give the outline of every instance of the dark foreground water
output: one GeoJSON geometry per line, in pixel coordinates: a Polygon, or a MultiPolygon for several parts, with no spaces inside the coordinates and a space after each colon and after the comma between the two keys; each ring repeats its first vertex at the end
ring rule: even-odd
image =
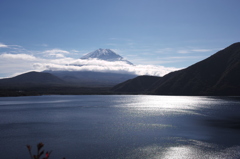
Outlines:
{"type": "Polygon", "coordinates": [[[219,159],[236,159],[240,158],[240,100],[236,97],[188,97],[166,96],[92,96],[47,96],[25,97],[0,97],[0,159],[25,159],[29,158],[27,149],[24,145],[29,144],[36,150],[36,144],[43,141],[45,150],[53,150],[50,159],[62,159],[64,156],[67,159],[166,159],[201,159],[206,158],[219,159]]]}

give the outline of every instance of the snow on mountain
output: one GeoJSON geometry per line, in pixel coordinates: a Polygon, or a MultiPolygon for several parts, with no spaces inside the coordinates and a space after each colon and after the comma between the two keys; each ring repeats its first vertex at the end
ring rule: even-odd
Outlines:
{"type": "Polygon", "coordinates": [[[99,49],[94,51],[87,54],[80,58],[81,59],[96,59],[108,61],[113,62],[118,61],[122,61],[127,63],[128,64],[133,65],[132,63],[125,59],[124,58],[113,51],[109,49],[100,49],[102,48],[99,49]]]}

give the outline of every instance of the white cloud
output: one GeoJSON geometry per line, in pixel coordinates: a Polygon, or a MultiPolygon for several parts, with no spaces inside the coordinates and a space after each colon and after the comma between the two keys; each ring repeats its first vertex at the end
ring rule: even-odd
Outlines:
{"type": "Polygon", "coordinates": [[[25,72],[36,70],[33,66],[34,63],[38,62],[42,62],[45,60],[37,58],[31,55],[25,54],[13,54],[5,53],[0,55],[0,77],[4,78],[5,77],[9,77],[25,72]]]}
{"type": "Polygon", "coordinates": [[[47,44],[43,44],[40,46],[46,47],[49,45],[47,44]]]}
{"type": "Polygon", "coordinates": [[[8,46],[2,43],[0,43],[0,48],[7,48],[8,46]]]}
{"type": "Polygon", "coordinates": [[[58,49],[53,49],[51,50],[47,50],[43,52],[53,54],[55,53],[58,53],[69,54],[69,52],[64,50],[58,49]]]}
{"type": "Polygon", "coordinates": [[[41,70],[39,69],[46,70],[44,69],[55,71],[88,71],[105,72],[126,73],[140,75],[145,75],[162,76],[172,71],[178,70],[178,68],[160,66],[148,65],[137,65],[133,66],[120,61],[121,62],[111,62],[100,60],[95,59],[89,60],[85,60],[77,59],[79,60],[69,59],[60,59],[62,60],[58,60],[50,61],[53,63],[37,63],[33,66],[39,70],[41,70]],[[70,64],[71,65],[66,65],[66,63],[70,64]]]}
{"type": "Polygon", "coordinates": [[[162,48],[164,49],[159,49],[154,52],[162,54],[164,53],[168,53],[174,50],[171,48],[162,48]]]}
{"type": "Polygon", "coordinates": [[[171,57],[158,58],[158,61],[161,63],[170,63],[187,61],[195,59],[203,59],[207,57],[204,56],[169,56],[171,57]]]}
{"type": "Polygon", "coordinates": [[[43,52],[47,57],[50,57],[61,58],[65,57],[65,54],[70,54],[70,52],[64,50],[58,49],[53,49],[51,50],[47,50],[43,52]]]}
{"type": "Polygon", "coordinates": [[[33,55],[23,54],[13,54],[5,53],[0,55],[0,59],[5,59],[6,61],[6,59],[10,60],[13,59],[17,59],[29,61],[36,60],[36,57],[32,56],[33,55]]]}
{"type": "Polygon", "coordinates": [[[185,49],[183,50],[178,50],[177,53],[184,54],[196,52],[202,52],[200,53],[205,52],[209,52],[217,50],[218,49],[185,49]]]}
{"type": "Polygon", "coordinates": [[[105,45],[112,46],[117,46],[119,44],[112,43],[108,43],[105,45]]]}
{"type": "Polygon", "coordinates": [[[71,52],[78,53],[79,51],[74,49],[70,51],[73,51],[71,52]]]}
{"type": "Polygon", "coordinates": [[[186,50],[178,50],[177,53],[184,54],[190,53],[192,51],[186,50]]]}
{"type": "Polygon", "coordinates": [[[214,50],[211,49],[194,49],[191,51],[196,52],[209,52],[214,50]]]}

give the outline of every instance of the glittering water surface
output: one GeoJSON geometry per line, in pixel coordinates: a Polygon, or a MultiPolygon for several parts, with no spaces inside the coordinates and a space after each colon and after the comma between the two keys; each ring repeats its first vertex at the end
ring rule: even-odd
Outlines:
{"type": "Polygon", "coordinates": [[[25,159],[29,157],[25,145],[30,144],[34,146],[40,142],[44,142],[46,150],[53,150],[51,158],[56,159],[65,157],[68,159],[78,159],[82,158],[87,159],[149,159],[200,159],[205,158],[222,159],[240,159],[240,98],[236,97],[199,97],[177,96],[146,96],[142,95],[134,96],[101,96],[94,95],[90,96],[47,96],[25,97],[0,97],[0,150],[1,158],[6,159],[25,159]]]}

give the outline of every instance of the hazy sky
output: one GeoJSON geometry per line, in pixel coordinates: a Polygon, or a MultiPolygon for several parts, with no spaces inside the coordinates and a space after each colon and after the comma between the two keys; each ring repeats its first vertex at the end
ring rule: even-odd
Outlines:
{"type": "Polygon", "coordinates": [[[169,70],[177,68],[183,68],[193,64],[240,40],[240,0],[0,0],[0,77],[6,77],[31,70],[38,69],[43,65],[56,64],[63,64],[67,61],[69,62],[81,57],[84,54],[95,50],[99,48],[108,48],[113,50],[139,67],[139,69],[147,68],[151,66],[164,72],[164,69],[169,70]]]}

